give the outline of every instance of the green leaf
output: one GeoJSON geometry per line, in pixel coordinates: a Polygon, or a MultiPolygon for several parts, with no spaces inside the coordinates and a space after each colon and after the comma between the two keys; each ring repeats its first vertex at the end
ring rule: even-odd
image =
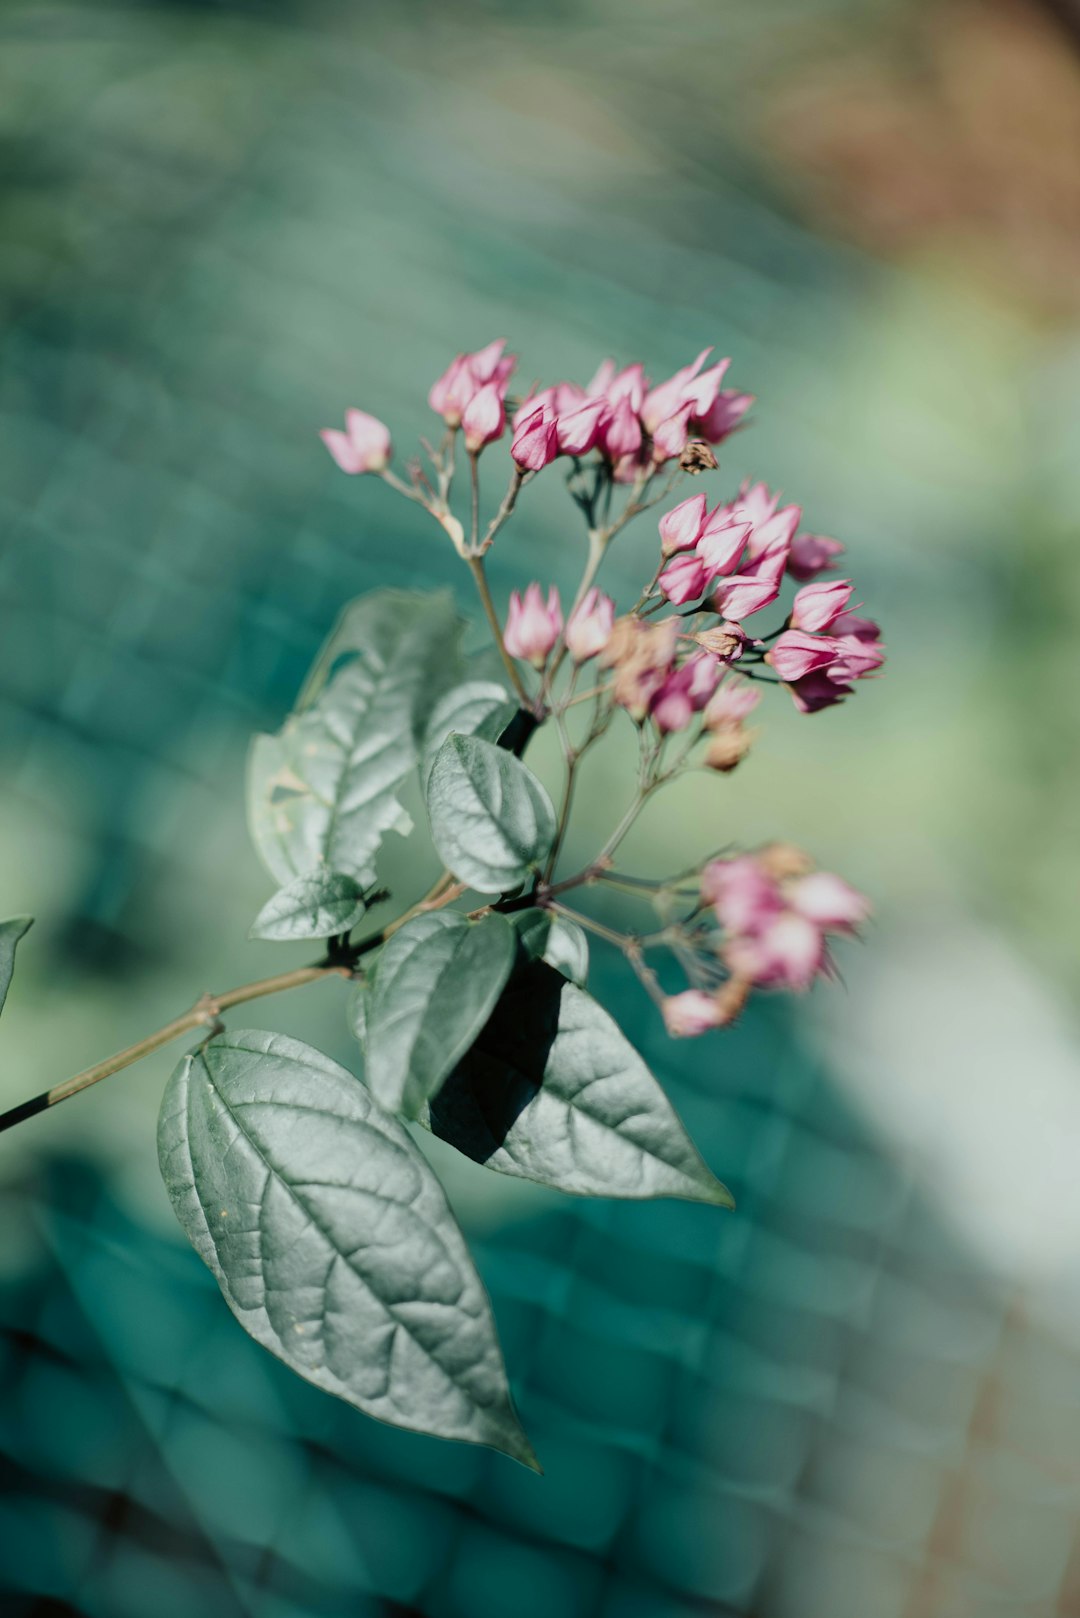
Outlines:
{"type": "Polygon", "coordinates": [[[296,879],[276,893],[261,910],[249,932],[249,937],[281,941],[305,939],[322,939],[350,931],[362,918],[367,908],[363,888],[373,885],[374,871],[368,873],[363,885],[344,873],[326,870],[296,879]]]}
{"type": "Polygon", "coordinates": [[[537,908],[513,913],[512,918],[521,945],[528,959],[542,959],[580,987],[584,987],[588,975],[589,953],[586,935],[577,924],[564,917],[537,908]]]}
{"type": "Polygon", "coordinates": [[[589,995],[539,960],[517,971],[480,1037],[445,1082],[421,1119],[432,1131],[475,1161],[505,1173],[543,1182],[570,1193],[642,1199],[668,1195],[733,1207],[731,1195],[704,1165],[661,1087],[612,1019],[589,995]]]}
{"type": "Polygon", "coordinates": [[[387,1110],[415,1117],[473,1041],[491,1013],[515,963],[515,933],[503,916],[493,913],[475,923],[456,913],[442,911],[420,915],[393,934],[380,954],[362,1010],[365,1021],[366,1080],[377,1100],[387,1110]]]}
{"type": "Polygon", "coordinates": [[[0,921],[0,1010],[2,1010],[6,1000],[14,969],[16,947],[33,923],[33,917],[23,915],[0,921]]]}
{"type": "Polygon", "coordinates": [[[250,828],[260,856],[280,884],[327,868],[363,881],[386,831],[409,832],[412,824],[397,793],[417,763],[430,711],[444,690],[457,682],[461,666],[458,647],[462,626],[448,593],[424,596],[382,590],[353,603],[319,657],[294,712],[277,735],[256,737],[250,755],[248,789],[250,828]]]}
{"type": "Polygon", "coordinates": [[[496,1447],[534,1467],[535,1458],[513,1410],[488,1300],[438,1181],[403,1126],[383,1112],[351,1074],[315,1050],[290,1038],[263,1032],[237,1032],[215,1039],[180,1063],[167,1084],[158,1127],[159,1164],[175,1211],[190,1240],[216,1277],[229,1306],[248,1332],[306,1379],[371,1415],[399,1427],[496,1447]]]}
{"type": "Polygon", "coordinates": [[[502,893],[518,887],[549,850],[555,834],[555,813],[546,791],[529,769],[510,753],[476,737],[451,735],[438,750],[428,778],[427,797],[433,839],[439,855],[457,878],[483,893],[502,893]]]}
{"type": "Polygon", "coordinates": [[[449,691],[432,713],[425,735],[421,768],[421,779],[425,789],[435,757],[442,744],[451,733],[476,736],[497,744],[518,711],[518,706],[501,685],[491,681],[470,680],[449,691]]]}

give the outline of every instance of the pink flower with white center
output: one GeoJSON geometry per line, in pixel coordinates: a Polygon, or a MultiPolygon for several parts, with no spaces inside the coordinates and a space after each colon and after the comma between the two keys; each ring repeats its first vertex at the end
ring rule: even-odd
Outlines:
{"type": "Polygon", "coordinates": [[[667,418],[658,425],[652,438],[652,452],[653,460],[658,466],[682,453],[687,441],[690,412],[691,407],[687,404],[679,411],[667,418]]]}
{"type": "Polygon", "coordinates": [[[802,532],[793,539],[788,562],[788,572],[799,582],[810,581],[822,572],[831,571],[836,567],[836,559],[846,548],[837,540],[802,532]]]}
{"type": "Polygon", "coordinates": [[[609,642],[614,624],[615,602],[593,585],[574,610],[566,624],[565,641],[572,660],[579,665],[602,652],[609,642]]]}
{"type": "Polygon", "coordinates": [[[788,624],[791,629],[812,632],[826,631],[844,611],[853,592],[853,585],[847,580],[806,584],[796,592],[788,624]]]}
{"type": "Polygon", "coordinates": [[[504,385],[489,381],[473,395],[463,411],[461,424],[464,431],[466,448],[470,454],[478,454],[486,445],[499,439],[505,430],[505,410],[503,394],[504,385]]]}
{"type": "Polygon", "coordinates": [[[675,554],[668,565],[660,574],[657,582],[663,595],[675,605],[683,605],[699,599],[703,594],[712,576],[710,570],[696,551],[685,551],[675,554]]]}
{"type": "Polygon", "coordinates": [[[732,516],[728,508],[718,508],[707,518],[697,544],[698,552],[713,577],[731,574],[738,565],[745,549],[747,540],[751,532],[751,525],[732,516]]]}
{"type": "Polygon", "coordinates": [[[584,455],[596,446],[600,436],[602,423],[609,409],[606,400],[593,398],[577,405],[570,410],[556,416],[556,428],[559,453],[574,456],[584,455]]]}
{"type": "Polygon", "coordinates": [[[690,427],[691,434],[702,438],[712,445],[720,444],[735,431],[754,402],[754,396],[725,389],[719,393],[709,409],[700,415],[691,418],[690,427]]]}
{"type": "Polygon", "coordinates": [[[508,615],[504,632],[504,644],[511,656],[530,662],[538,670],[543,668],[564,626],[558,590],[552,585],[545,605],[539,584],[533,581],[526,588],[523,599],[516,590],[511,593],[508,615]]]}
{"type": "Polygon", "coordinates": [[[391,457],[391,435],[386,425],[378,418],[357,409],[350,409],[345,412],[346,431],[323,429],[320,436],[339,468],[348,474],[377,473],[385,469],[391,457]]]}
{"type": "Polygon", "coordinates": [[[668,1034],[673,1038],[684,1038],[697,1037],[719,1026],[722,1020],[722,1014],[715,998],[702,990],[687,990],[679,994],[665,997],[661,1004],[661,1011],[668,1034]]]}
{"type": "Polygon", "coordinates": [[[661,517],[659,521],[659,528],[662,554],[669,556],[676,552],[692,549],[696,545],[705,525],[706,509],[706,498],[703,493],[685,499],[661,517]]]}
{"type": "Polygon", "coordinates": [[[504,394],[516,361],[515,356],[503,354],[505,339],[493,341],[475,353],[459,354],[429,390],[428,401],[431,408],[442,417],[448,426],[455,428],[461,424],[465,409],[482,387],[493,382],[500,385],[504,394]]]}
{"type": "Polygon", "coordinates": [[[628,397],[624,395],[614,402],[601,431],[600,440],[608,459],[614,462],[637,455],[642,443],[642,431],[639,419],[628,397]]]}
{"type": "Polygon", "coordinates": [[[788,886],[787,898],[794,909],[824,930],[845,932],[853,930],[866,921],[871,913],[870,901],[837,875],[820,870],[797,878],[788,886]]]}
{"type": "Polygon", "coordinates": [[[830,637],[813,635],[800,630],[785,630],[764,657],[784,682],[797,681],[818,670],[828,669],[837,659],[839,643],[830,637]]]}
{"type": "Polygon", "coordinates": [[[739,934],[757,931],[777,916],[783,908],[783,901],[778,884],[751,854],[711,861],[702,872],[701,885],[702,898],[713,905],[719,923],[728,933],[739,934]]]}
{"type": "Polygon", "coordinates": [[[760,703],[762,693],[747,680],[728,675],[724,678],[706,706],[703,717],[706,727],[711,730],[727,726],[739,726],[760,703]]]}
{"type": "Polygon", "coordinates": [[[549,406],[544,405],[534,411],[519,424],[514,433],[511,446],[511,455],[521,470],[539,471],[555,459],[558,449],[556,420],[549,406]]]}
{"type": "Polygon", "coordinates": [[[808,990],[817,974],[827,965],[825,941],[821,930],[811,921],[792,910],[783,910],[759,932],[732,937],[723,947],[724,960],[735,977],[748,980],[760,987],[786,988],[798,992],[808,990]]]}

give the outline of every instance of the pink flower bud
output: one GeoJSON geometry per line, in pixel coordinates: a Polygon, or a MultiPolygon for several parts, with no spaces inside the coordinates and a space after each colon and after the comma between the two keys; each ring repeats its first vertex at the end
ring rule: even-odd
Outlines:
{"type": "Polygon", "coordinates": [[[751,530],[751,524],[732,517],[727,509],[717,508],[706,520],[698,542],[698,551],[713,577],[729,574],[738,566],[751,530]]]}
{"type": "Polygon", "coordinates": [[[618,461],[624,457],[635,456],[641,447],[642,433],[640,422],[629,399],[623,395],[612,406],[611,413],[603,428],[602,439],[605,452],[610,460],[618,461]]]}
{"type": "Polygon", "coordinates": [[[799,630],[786,630],[777,640],[765,658],[784,682],[797,681],[818,670],[827,669],[837,658],[838,643],[829,637],[812,635],[799,630]]]}
{"type": "Polygon", "coordinates": [[[464,431],[466,448],[470,454],[478,454],[485,446],[501,437],[505,429],[505,411],[502,390],[497,382],[488,382],[481,387],[468,402],[462,414],[461,424],[464,431]]]}
{"type": "Polygon", "coordinates": [[[733,858],[715,860],[705,867],[701,880],[701,896],[707,902],[713,904],[718,921],[729,934],[741,934],[757,931],[777,916],[783,908],[783,900],[778,884],[751,854],[733,858]]]}
{"type": "Polygon", "coordinates": [[[694,550],[677,553],[659,576],[658,584],[665,597],[675,605],[683,605],[700,598],[707,586],[711,575],[701,557],[694,550]]]}
{"type": "Polygon", "coordinates": [[[662,551],[665,556],[693,548],[697,543],[705,522],[706,498],[703,493],[684,500],[662,516],[658,522],[662,551]]]}
{"type": "Polygon", "coordinates": [[[710,599],[716,613],[739,622],[774,602],[779,597],[779,584],[769,576],[756,576],[748,572],[731,576],[722,581],[710,599]]]}
{"type": "Polygon", "coordinates": [[[830,678],[836,681],[847,681],[861,678],[882,666],[885,660],[885,650],[875,641],[864,639],[856,635],[845,635],[834,639],[835,658],[828,671],[830,678]]]}
{"type": "Polygon", "coordinates": [[[461,425],[465,410],[476,394],[488,383],[496,383],[505,395],[505,388],[516,362],[513,355],[503,355],[506,339],[499,339],[472,354],[458,354],[445,372],[433,383],[428,395],[429,406],[453,429],[461,425]]]}
{"type": "Polygon", "coordinates": [[[797,680],[788,682],[788,688],[798,711],[805,714],[814,713],[840,703],[848,696],[852,695],[854,689],[851,685],[834,680],[824,670],[817,670],[797,680]]]}
{"type": "Polygon", "coordinates": [[[880,627],[874,620],[849,612],[844,612],[837,617],[832,626],[832,633],[838,637],[853,636],[862,641],[876,641],[880,639],[881,631],[880,627]]]}
{"type": "Polygon", "coordinates": [[[794,909],[825,931],[850,931],[865,922],[871,911],[870,901],[838,876],[828,872],[817,871],[798,878],[789,887],[787,897],[794,909]]]}
{"type": "Polygon", "coordinates": [[[666,381],[649,390],[640,408],[643,422],[649,432],[654,433],[661,422],[677,412],[685,405],[690,403],[688,389],[711,351],[711,347],[703,350],[692,364],[682,368],[666,381]]]}
{"type": "Polygon", "coordinates": [[[511,593],[508,615],[504,632],[504,643],[510,655],[528,661],[539,670],[543,668],[563,628],[563,621],[558,591],[552,586],[545,606],[539,584],[534,582],[527,586],[523,599],[517,591],[511,593]]]}
{"type": "Polygon", "coordinates": [[[601,424],[608,411],[607,401],[593,398],[563,414],[557,415],[556,426],[559,453],[574,456],[584,455],[596,446],[600,435],[601,424]]]}
{"type": "Polygon", "coordinates": [[[566,626],[565,639],[569,654],[575,663],[581,664],[603,651],[610,640],[614,623],[615,605],[613,600],[593,586],[572,613],[566,626]]]}
{"type": "Polygon", "coordinates": [[[555,417],[549,406],[543,405],[523,420],[514,432],[511,447],[511,455],[521,470],[539,471],[555,459],[558,452],[557,430],[555,417]]]}
{"type": "Polygon", "coordinates": [[[724,959],[732,973],[761,987],[786,988],[797,991],[807,990],[826,963],[824,939],[820,929],[811,921],[793,910],[783,910],[759,932],[733,937],[724,947],[724,959]]]}
{"type": "Polygon", "coordinates": [[[391,451],[391,435],[385,424],[377,418],[357,409],[350,409],[345,412],[346,430],[325,429],[320,432],[320,436],[338,466],[347,473],[353,474],[381,472],[389,462],[391,451]]]}
{"type": "Polygon", "coordinates": [[[668,1034],[673,1038],[696,1037],[719,1026],[722,1020],[722,1014],[714,997],[701,990],[687,990],[677,995],[665,997],[661,1004],[661,1011],[668,1034]]]}
{"type": "Polygon", "coordinates": [[[691,432],[712,444],[719,444],[734,432],[753,403],[755,396],[726,390],[719,393],[709,408],[700,415],[692,418],[690,425],[691,432]]]}
{"type": "Polygon", "coordinates": [[[666,461],[681,454],[686,444],[690,408],[687,404],[681,410],[666,418],[657,427],[652,438],[652,448],[653,458],[657,465],[661,465],[666,461]]]}
{"type": "Polygon", "coordinates": [[[832,570],[836,565],[835,560],[846,548],[839,542],[823,536],[801,533],[793,539],[788,560],[788,571],[798,582],[813,580],[819,573],[832,570]]]}
{"type": "Polygon", "coordinates": [[[752,485],[747,479],[742,485],[732,507],[739,519],[750,523],[755,527],[764,524],[776,513],[780,499],[779,493],[771,494],[767,486],[762,481],[752,485]]]}
{"type": "Polygon", "coordinates": [[[705,708],[704,723],[711,730],[728,726],[739,726],[759,704],[762,693],[746,680],[729,676],[723,680],[705,708]]]}
{"type": "Polygon", "coordinates": [[[795,596],[789,623],[791,629],[815,632],[825,631],[843,611],[853,592],[853,586],[850,581],[838,581],[807,584],[798,590],[795,596]]]}
{"type": "Polygon", "coordinates": [[[600,365],[585,390],[587,396],[591,398],[598,397],[606,397],[617,372],[616,362],[610,358],[606,358],[600,365]]]}
{"type": "Polygon", "coordinates": [[[724,358],[706,370],[701,372],[692,382],[688,383],[684,391],[684,398],[692,405],[692,417],[696,422],[708,416],[714,405],[718,396],[722,380],[731,363],[730,358],[724,358]]]}
{"type": "Polygon", "coordinates": [[[512,418],[512,424],[515,431],[541,407],[547,407],[551,415],[557,415],[556,400],[556,388],[548,387],[531,394],[521,403],[512,418]]]}
{"type": "Polygon", "coordinates": [[[626,367],[611,378],[604,391],[609,402],[613,407],[624,401],[628,404],[632,413],[636,416],[640,414],[644,401],[647,383],[642,364],[636,362],[626,367]]]}

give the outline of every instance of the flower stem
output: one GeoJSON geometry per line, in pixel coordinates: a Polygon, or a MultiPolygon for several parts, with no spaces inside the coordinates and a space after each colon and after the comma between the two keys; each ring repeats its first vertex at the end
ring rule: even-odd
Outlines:
{"type": "Polygon", "coordinates": [[[465,558],[473,575],[482,606],[497,647],[515,691],[523,708],[531,711],[533,705],[514,661],[506,650],[501,627],[491,594],[486,575],[483,556],[469,556],[465,558]]]}

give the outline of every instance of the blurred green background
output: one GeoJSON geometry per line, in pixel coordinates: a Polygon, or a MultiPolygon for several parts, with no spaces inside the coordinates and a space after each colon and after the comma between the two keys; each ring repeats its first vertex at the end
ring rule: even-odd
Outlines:
{"type": "MultiPolygon", "coordinates": [[[[337,474],[315,434],[355,403],[390,420],[401,452],[431,424],[424,393],[453,352],[506,334],[527,378],[587,377],[607,352],[664,375],[712,341],[757,400],[754,425],[723,451],[723,487],[752,472],[804,505],[808,526],[844,540],[860,596],[887,627],[888,675],[834,712],[803,720],[775,700],[754,757],[734,776],[662,801],[628,846],[643,871],[731,838],[798,840],[875,897],[877,924],[842,960],[846,981],[796,1006],[766,1000],[724,1037],[670,1046],[619,964],[595,952],[593,984],[655,1066],[739,1210],[574,1203],[437,1157],[490,1286],[523,1418],[548,1469],[540,1481],[498,1458],[385,1430],[298,1382],[246,1341],[180,1236],[157,1178],[152,1131],[170,1052],[4,1137],[0,1155],[0,1609],[6,1618],[406,1618],[703,1618],[954,1618],[1080,1614],[1080,1042],[1078,1038],[1080,461],[1080,19],[1069,0],[865,0],[354,4],[9,0],[0,17],[2,546],[0,909],[35,913],[1,1032],[0,1106],[9,1106],[173,1016],[198,993],[276,969],[293,952],[244,937],[270,886],[246,840],[241,781],[251,731],[277,725],[342,601],[372,585],[451,585],[473,612],[462,568],[431,526],[382,486],[337,474]]],[[[582,561],[576,516],[550,478],[527,494],[491,561],[497,597],[534,575],[571,591],[582,561]]],[[[259,1007],[256,1019],[354,1060],[334,986],[259,1007]]],[[[651,570],[655,535],[647,520],[612,553],[609,583],[628,602],[651,570]]],[[[622,762],[600,754],[578,833],[586,852],[623,789],[622,762]]]]}

